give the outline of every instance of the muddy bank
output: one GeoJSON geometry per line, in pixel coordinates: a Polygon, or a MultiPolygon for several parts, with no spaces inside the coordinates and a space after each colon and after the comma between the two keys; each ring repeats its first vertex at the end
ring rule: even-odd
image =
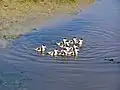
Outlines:
{"type": "MultiPolygon", "coordinates": [[[[6,42],[6,40],[11,40],[16,38],[26,33],[31,32],[31,31],[36,29],[36,28],[41,26],[42,25],[47,21],[60,16],[66,15],[68,16],[73,14],[77,14],[77,12],[76,11],[86,7],[94,2],[94,0],[83,0],[85,1],[80,0],[76,0],[76,2],[74,3],[66,3],[58,4],[54,2],[41,2],[37,3],[25,2],[26,3],[20,2],[13,2],[9,3],[8,1],[4,0],[3,1],[5,2],[0,3],[1,4],[0,15],[0,38],[3,44],[3,41],[6,42]]],[[[5,46],[1,44],[2,43],[0,42],[1,45],[0,46],[5,46]]]]}

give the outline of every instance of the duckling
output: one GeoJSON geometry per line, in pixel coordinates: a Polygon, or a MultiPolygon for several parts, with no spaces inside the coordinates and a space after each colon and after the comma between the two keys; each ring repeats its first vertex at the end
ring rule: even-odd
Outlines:
{"type": "Polygon", "coordinates": [[[54,56],[57,56],[59,54],[59,50],[55,49],[54,52],[54,56]]]}
{"type": "Polygon", "coordinates": [[[64,48],[67,52],[70,51],[70,47],[64,47],[64,48]]]}
{"type": "Polygon", "coordinates": [[[69,56],[72,56],[74,52],[70,51],[66,54],[69,56]]]}
{"type": "Polygon", "coordinates": [[[50,51],[46,53],[49,54],[47,55],[54,56],[54,52],[52,51],[50,51]]]}
{"type": "Polygon", "coordinates": [[[78,46],[77,45],[73,45],[73,50],[78,48],[78,46]]]}
{"type": "Polygon", "coordinates": [[[57,44],[57,46],[61,47],[59,48],[64,48],[64,45],[65,47],[67,43],[68,45],[67,40],[68,42],[67,38],[62,38],[64,39],[60,42],[55,43],[57,44]]]}
{"type": "Polygon", "coordinates": [[[70,45],[71,47],[74,43],[74,41],[72,40],[68,41],[70,42],[70,45]]]}
{"type": "Polygon", "coordinates": [[[69,47],[70,47],[70,41],[68,39],[66,42],[66,46],[69,47]]]}
{"type": "Polygon", "coordinates": [[[78,41],[76,37],[72,37],[74,38],[72,39],[75,45],[76,44],[78,43],[78,41]]]}
{"type": "Polygon", "coordinates": [[[67,56],[68,54],[68,52],[64,49],[63,48],[60,52],[60,56],[67,56]]]}
{"type": "Polygon", "coordinates": [[[57,45],[58,46],[61,48],[65,47],[64,46],[63,42],[60,42],[56,43],[57,45]]]}
{"type": "Polygon", "coordinates": [[[55,56],[59,55],[59,50],[56,49],[47,53],[51,56],[55,56]]]}
{"type": "Polygon", "coordinates": [[[63,43],[65,46],[67,39],[67,38],[63,38],[63,43]]]}
{"type": "Polygon", "coordinates": [[[61,46],[62,43],[60,42],[55,43],[59,46],[61,46]]]}
{"type": "Polygon", "coordinates": [[[79,49],[76,48],[76,50],[75,48],[72,54],[73,56],[77,56],[78,55],[79,49]]]}
{"type": "Polygon", "coordinates": [[[83,38],[79,39],[79,43],[78,41],[79,47],[81,47],[83,43],[83,39],[81,39],[83,38]]]}
{"type": "Polygon", "coordinates": [[[79,48],[75,45],[74,45],[68,49],[70,50],[68,51],[67,52],[68,56],[77,56],[78,54],[79,48]]]}
{"type": "Polygon", "coordinates": [[[35,49],[36,51],[40,52],[44,52],[46,50],[46,46],[43,44],[42,46],[35,49]]]}

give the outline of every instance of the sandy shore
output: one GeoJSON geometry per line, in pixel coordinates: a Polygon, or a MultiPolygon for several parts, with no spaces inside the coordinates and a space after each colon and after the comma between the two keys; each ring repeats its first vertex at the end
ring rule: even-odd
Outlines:
{"type": "Polygon", "coordinates": [[[11,4],[5,0],[7,2],[4,2],[0,3],[1,4],[0,7],[1,8],[0,11],[0,43],[4,41],[6,44],[7,42],[3,40],[10,40],[19,37],[19,36],[27,33],[33,31],[31,30],[35,29],[44,23],[48,20],[58,17],[61,15],[67,15],[76,14],[76,11],[81,8],[81,9],[84,8],[93,3],[94,0],[75,0],[78,2],[74,3],[68,4],[69,3],[57,4],[53,2],[45,2],[33,3],[29,2],[23,3],[11,2],[11,4]]]}

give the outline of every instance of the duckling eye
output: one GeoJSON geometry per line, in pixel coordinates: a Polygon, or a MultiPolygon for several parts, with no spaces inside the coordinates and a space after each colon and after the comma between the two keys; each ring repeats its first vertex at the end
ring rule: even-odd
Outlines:
{"type": "Polygon", "coordinates": [[[68,38],[64,38],[62,39],[66,39],[68,38]]]}
{"type": "Polygon", "coordinates": [[[40,48],[37,49],[40,50],[40,48]]]}

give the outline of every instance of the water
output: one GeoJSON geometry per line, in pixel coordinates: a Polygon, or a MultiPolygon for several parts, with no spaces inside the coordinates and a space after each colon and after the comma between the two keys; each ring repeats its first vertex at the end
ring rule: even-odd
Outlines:
{"type": "Polygon", "coordinates": [[[93,5],[88,9],[85,10],[77,15],[71,16],[71,19],[58,20],[53,26],[49,27],[43,27],[38,30],[23,36],[17,40],[13,41],[9,48],[1,50],[0,57],[0,90],[120,90],[120,82],[119,78],[120,74],[120,63],[119,65],[120,59],[120,22],[120,4],[119,0],[99,0],[93,5]],[[65,59],[61,58],[54,58],[47,56],[43,56],[35,52],[34,49],[43,43],[46,44],[49,49],[56,47],[55,42],[60,40],[64,37],[71,38],[75,36],[78,37],[82,37],[84,40],[84,44],[77,58],[69,58],[65,59]]]}

